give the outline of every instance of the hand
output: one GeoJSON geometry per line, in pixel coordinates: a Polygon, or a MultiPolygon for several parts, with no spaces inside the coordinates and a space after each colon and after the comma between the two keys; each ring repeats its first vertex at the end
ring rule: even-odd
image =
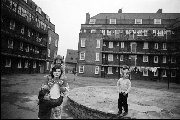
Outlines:
{"type": "Polygon", "coordinates": [[[125,92],[123,92],[123,94],[125,97],[127,93],[125,92]]]}

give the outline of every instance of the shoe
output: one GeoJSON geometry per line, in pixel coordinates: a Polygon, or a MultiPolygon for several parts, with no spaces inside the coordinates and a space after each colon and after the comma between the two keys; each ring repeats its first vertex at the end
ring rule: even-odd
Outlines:
{"type": "Polygon", "coordinates": [[[122,115],[122,111],[118,111],[119,116],[121,113],[122,115]]]}
{"type": "Polygon", "coordinates": [[[125,112],[124,111],[123,116],[125,116],[129,113],[127,112],[125,112]]]}

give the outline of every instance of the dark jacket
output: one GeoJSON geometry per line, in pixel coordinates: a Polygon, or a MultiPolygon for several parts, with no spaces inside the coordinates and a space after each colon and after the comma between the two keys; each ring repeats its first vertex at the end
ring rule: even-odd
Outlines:
{"type": "Polygon", "coordinates": [[[42,99],[39,100],[39,110],[38,117],[41,119],[50,119],[51,113],[51,109],[57,106],[60,106],[62,104],[63,100],[63,96],[61,96],[57,99],[52,99],[48,100],[42,99]]]}

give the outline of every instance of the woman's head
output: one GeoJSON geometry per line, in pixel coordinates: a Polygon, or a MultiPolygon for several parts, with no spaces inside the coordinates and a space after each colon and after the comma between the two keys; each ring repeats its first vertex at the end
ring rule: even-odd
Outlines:
{"type": "Polygon", "coordinates": [[[53,79],[55,77],[56,78],[60,78],[63,72],[63,70],[61,66],[61,65],[56,64],[52,69],[51,73],[50,73],[53,79]]]}

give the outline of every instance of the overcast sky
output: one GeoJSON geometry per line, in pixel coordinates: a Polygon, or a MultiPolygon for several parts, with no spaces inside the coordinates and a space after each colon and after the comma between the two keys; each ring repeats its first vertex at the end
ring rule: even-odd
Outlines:
{"type": "Polygon", "coordinates": [[[85,24],[86,14],[86,13],[90,12],[90,17],[94,16],[100,13],[117,13],[119,9],[123,8],[122,9],[122,13],[153,13],[157,12],[157,10],[161,8],[163,13],[180,13],[180,0],[33,0],[50,18],[51,22],[55,25],[55,32],[59,35],[58,54],[59,54],[66,57],[66,55],[67,49],[71,49],[78,50],[78,46],[79,34],[81,26],[81,24],[85,24]]]}

